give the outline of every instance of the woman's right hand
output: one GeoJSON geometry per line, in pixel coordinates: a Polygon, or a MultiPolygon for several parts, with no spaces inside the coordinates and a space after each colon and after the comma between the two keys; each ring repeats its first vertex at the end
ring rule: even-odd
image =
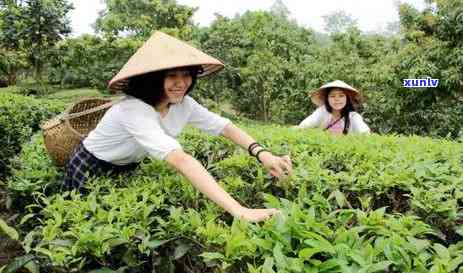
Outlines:
{"type": "Polygon", "coordinates": [[[252,209],[244,207],[241,207],[239,211],[234,216],[238,217],[250,222],[256,222],[263,221],[268,219],[274,215],[281,212],[277,209],[273,209],[275,208],[269,209],[252,209]]]}
{"type": "Polygon", "coordinates": [[[251,222],[256,222],[265,220],[269,218],[280,211],[276,209],[251,209],[244,207],[234,199],[223,189],[220,186],[200,163],[190,155],[180,150],[170,152],[165,159],[169,164],[178,170],[190,181],[193,186],[222,208],[230,213],[235,217],[238,217],[251,222]]]}

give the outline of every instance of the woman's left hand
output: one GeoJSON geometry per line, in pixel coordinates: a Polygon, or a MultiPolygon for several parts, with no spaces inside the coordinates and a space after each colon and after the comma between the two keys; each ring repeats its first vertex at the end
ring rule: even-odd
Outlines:
{"type": "Polygon", "coordinates": [[[259,154],[259,158],[261,161],[265,169],[269,171],[271,175],[280,179],[290,175],[292,174],[292,163],[290,158],[289,155],[281,156],[276,156],[271,153],[271,152],[264,151],[259,154]]]}

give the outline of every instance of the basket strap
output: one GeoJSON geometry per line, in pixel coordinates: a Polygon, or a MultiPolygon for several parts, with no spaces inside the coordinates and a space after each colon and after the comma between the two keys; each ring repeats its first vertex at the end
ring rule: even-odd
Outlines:
{"type": "Polygon", "coordinates": [[[108,108],[109,108],[113,105],[123,100],[126,97],[120,97],[118,98],[106,103],[93,108],[88,109],[77,113],[67,113],[67,111],[58,116],[59,119],[62,120],[71,119],[85,115],[102,110],[108,108]]]}

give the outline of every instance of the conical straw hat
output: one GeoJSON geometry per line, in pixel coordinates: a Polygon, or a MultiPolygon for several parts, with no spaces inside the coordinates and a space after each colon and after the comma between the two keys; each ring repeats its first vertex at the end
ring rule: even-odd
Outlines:
{"type": "Polygon", "coordinates": [[[340,80],[336,80],[334,81],[326,84],[317,89],[310,92],[311,101],[316,105],[319,106],[323,105],[325,101],[326,91],[330,89],[331,88],[339,88],[345,90],[353,101],[351,102],[355,103],[359,103],[360,101],[360,92],[356,89],[344,82],[340,80]]]}
{"type": "Polygon", "coordinates": [[[197,77],[202,77],[208,75],[220,70],[224,67],[223,63],[182,41],[157,30],[130,58],[120,71],[111,80],[108,85],[108,89],[113,90],[120,90],[128,84],[128,79],[134,76],[157,71],[179,67],[202,65],[203,70],[197,77]]]}

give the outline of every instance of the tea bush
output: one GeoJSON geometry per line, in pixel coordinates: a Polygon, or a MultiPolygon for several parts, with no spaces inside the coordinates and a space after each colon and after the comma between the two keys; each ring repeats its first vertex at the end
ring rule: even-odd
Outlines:
{"type": "Polygon", "coordinates": [[[60,172],[45,158],[41,137],[37,136],[24,148],[15,165],[14,175],[9,179],[9,189],[18,196],[33,195],[24,206],[22,226],[23,243],[27,253],[35,255],[35,262],[47,272],[103,270],[108,272],[173,272],[178,269],[187,272],[444,272],[460,272],[463,264],[462,215],[463,189],[463,147],[457,142],[418,137],[359,135],[334,137],[317,130],[296,131],[284,127],[248,124],[246,129],[262,144],[279,154],[291,154],[295,171],[292,177],[281,182],[269,177],[255,159],[223,138],[207,136],[190,128],[181,137],[184,149],[199,158],[223,187],[242,203],[252,207],[278,207],[282,213],[264,223],[250,224],[234,219],[200,194],[183,178],[161,161],[147,159],[131,177],[123,176],[113,179],[103,177],[91,180],[88,194],[82,195],[72,192],[60,192],[60,172]]]}
{"type": "Polygon", "coordinates": [[[0,142],[2,145],[0,148],[0,177],[6,175],[9,159],[20,151],[21,144],[29,140],[33,133],[39,129],[39,124],[43,121],[64,110],[64,105],[59,102],[50,102],[8,93],[0,93],[0,142]]]}

